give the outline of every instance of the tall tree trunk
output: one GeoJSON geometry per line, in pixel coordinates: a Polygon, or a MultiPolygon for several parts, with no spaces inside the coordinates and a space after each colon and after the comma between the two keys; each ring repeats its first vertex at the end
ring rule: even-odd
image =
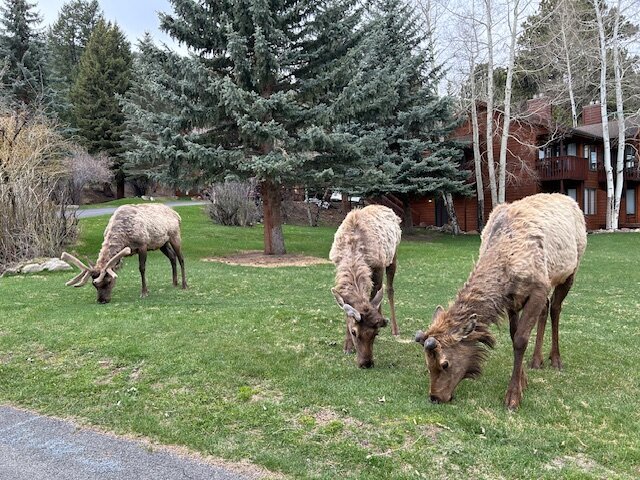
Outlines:
{"type": "Polygon", "coordinates": [[[402,227],[403,231],[408,232],[412,231],[414,227],[413,219],[409,197],[405,195],[401,196],[403,210],[402,227]]]}
{"type": "Polygon", "coordinates": [[[613,66],[615,74],[616,107],[617,113],[618,135],[618,142],[616,168],[615,191],[612,225],[618,229],[622,191],[624,182],[624,165],[625,143],[625,124],[624,105],[622,89],[622,74],[620,62],[619,35],[620,14],[621,2],[618,0],[617,4],[614,27],[612,42],[613,54],[613,66]]]}
{"type": "Polygon", "coordinates": [[[280,185],[270,180],[264,180],[261,184],[261,192],[263,204],[264,248],[264,253],[270,255],[281,255],[286,253],[282,228],[281,205],[282,202],[280,185]]]}
{"type": "Polygon", "coordinates": [[[492,16],[492,5],[491,0],[485,0],[487,23],[487,51],[488,55],[487,68],[487,111],[486,120],[487,120],[486,129],[487,162],[492,204],[492,209],[498,204],[498,200],[493,149],[494,91],[493,72],[494,68],[493,55],[492,16]]]}
{"type": "Polygon", "coordinates": [[[506,165],[507,147],[509,135],[511,117],[510,119],[513,74],[515,59],[515,54],[519,15],[518,9],[520,1],[516,0],[513,9],[513,20],[510,26],[511,28],[510,38],[509,57],[505,87],[504,102],[504,112],[499,159],[498,186],[497,199],[498,203],[505,203],[506,173],[506,165]]]}
{"type": "Polygon", "coordinates": [[[578,125],[577,114],[577,110],[573,85],[573,77],[572,73],[570,52],[566,34],[566,24],[565,26],[566,11],[564,11],[561,21],[561,33],[567,73],[568,90],[571,108],[572,118],[572,125],[575,129],[578,125]]]}
{"type": "Polygon", "coordinates": [[[475,79],[473,72],[476,66],[472,64],[470,82],[471,80],[471,119],[473,139],[472,141],[473,145],[474,164],[476,185],[476,191],[478,208],[477,215],[477,228],[479,232],[484,228],[485,220],[484,187],[482,173],[482,159],[480,149],[480,137],[478,121],[477,103],[477,99],[475,79]]]}
{"type": "Polygon", "coordinates": [[[118,168],[115,176],[116,184],[116,198],[121,199],[125,197],[125,175],[122,169],[118,168]]]}
{"type": "Polygon", "coordinates": [[[341,196],[341,207],[342,213],[346,215],[351,209],[351,207],[349,199],[349,195],[346,193],[342,193],[341,196]]]}
{"type": "Polygon", "coordinates": [[[442,193],[443,200],[445,204],[449,218],[452,228],[452,233],[455,235],[460,235],[461,231],[455,210],[454,205],[453,197],[450,192],[442,193]]]}
{"type": "Polygon", "coordinates": [[[604,148],[604,165],[606,176],[607,199],[606,206],[606,230],[614,230],[618,226],[613,224],[614,200],[614,194],[613,175],[611,161],[611,154],[608,119],[607,112],[607,83],[607,48],[605,36],[605,29],[600,8],[601,4],[600,0],[593,0],[593,3],[596,15],[599,37],[600,49],[600,107],[604,148]]]}

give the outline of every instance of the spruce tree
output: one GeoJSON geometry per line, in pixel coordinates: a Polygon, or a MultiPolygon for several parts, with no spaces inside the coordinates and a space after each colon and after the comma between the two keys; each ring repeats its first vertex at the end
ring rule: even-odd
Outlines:
{"type": "MultiPolygon", "coordinates": [[[[253,177],[259,180],[264,212],[265,253],[280,254],[285,252],[280,209],[282,188],[288,185],[328,183],[362,158],[355,149],[352,134],[332,130],[331,117],[327,103],[350,75],[347,62],[340,62],[354,42],[353,25],[357,23],[358,11],[353,0],[335,0],[320,2],[314,0],[290,1],[246,0],[242,2],[221,1],[212,6],[188,0],[171,0],[176,14],[161,14],[161,28],[195,52],[192,62],[186,62],[173,90],[166,93],[167,99],[176,96],[181,110],[169,134],[158,129],[155,158],[162,158],[183,172],[209,180],[226,176],[253,177]],[[322,38],[331,40],[331,49],[321,42],[322,38]],[[326,34],[330,29],[337,34],[334,38],[326,34]]],[[[170,123],[168,116],[159,115],[165,122],[170,123]]]]}
{"type": "Polygon", "coordinates": [[[50,28],[47,37],[47,45],[50,58],[51,86],[54,99],[54,107],[59,117],[65,124],[73,126],[71,101],[69,97],[71,88],[76,81],[80,60],[92,33],[97,24],[103,17],[99,4],[97,0],[71,0],[62,5],[57,20],[50,28]]]}
{"type": "Polygon", "coordinates": [[[4,4],[0,8],[0,55],[6,62],[4,74],[0,80],[5,88],[9,103],[14,105],[19,104],[30,105],[43,95],[46,82],[46,68],[44,60],[44,44],[42,36],[38,29],[41,19],[39,15],[35,10],[36,4],[25,0],[4,0],[4,4]]]}
{"type": "Polygon", "coordinates": [[[131,86],[121,101],[126,120],[124,133],[125,149],[123,169],[130,180],[149,179],[174,188],[190,188],[200,186],[202,178],[189,167],[190,162],[185,161],[188,155],[183,133],[191,131],[193,124],[190,105],[185,96],[189,84],[197,88],[189,92],[189,97],[196,98],[198,82],[187,82],[184,77],[184,72],[194,68],[192,60],[178,55],[166,49],[161,49],[155,46],[150,35],[146,33],[137,45],[138,52],[134,55],[131,78],[131,86]]]}
{"type": "Polygon", "coordinates": [[[90,154],[102,152],[113,158],[116,177],[118,198],[124,197],[124,174],[121,169],[123,149],[122,143],[124,116],[119,101],[119,95],[123,95],[129,87],[132,58],[129,44],[120,28],[116,24],[106,23],[101,19],[96,26],[81,58],[76,80],[70,94],[73,105],[73,113],[79,132],[90,154]]]}
{"type": "Polygon", "coordinates": [[[402,201],[405,227],[411,227],[412,222],[409,203],[412,196],[429,194],[468,193],[469,187],[466,182],[469,173],[460,168],[459,161],[463,153],[454,143],[447,140],[455,125],[451,99],[437,95],[437,84],[443,73],[442,68],[434,65],[429,45],[425,49],[421,44],[423,37],[417,17],[412,6],[402,0],[378,0],[370,3],[368,33],[362,46],[358,71],[338,100],[338,108],[347,113],[345,127],[360,138],[376,168],[370,171],[366,182],[357,187],[365,195],[393,194],[402,201]],[[347,104],[352,108],[339,107],[341,103],[347,104]]]}

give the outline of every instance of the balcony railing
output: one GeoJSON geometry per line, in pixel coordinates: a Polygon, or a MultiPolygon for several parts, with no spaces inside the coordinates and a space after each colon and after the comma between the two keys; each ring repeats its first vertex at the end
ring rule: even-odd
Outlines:
{"type": "Polygon", "coordinates": [[[588,175],[588,159],[575,156],[561,156],[546,158],[538,161],[536,166],[539,177],[542,181],[553,180],[586,180],[588,175]]]}
{"type": "MultiPolygon", "coordinates": [[[[640,161],[636,160],[637,161],[625,161],[624,174],[624,179],[630,181],[636,181],[640,182],[640,161]]],[[[598,177],[599,182],[604,183],[606,182],[606,174],[604,169],[604,165],[599,164],[598,177]]],[[[615,182],[615,165],[612,164],[614,179],[615,182]]],[[[612,159],[612,162],[615,162],[615,159],[612,159]]]]}

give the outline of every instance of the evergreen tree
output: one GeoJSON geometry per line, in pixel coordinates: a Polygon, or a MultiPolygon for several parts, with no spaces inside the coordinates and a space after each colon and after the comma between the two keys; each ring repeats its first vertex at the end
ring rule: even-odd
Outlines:
{"type": "Polygon", "coordinates": [[[155,128],[152,135],[140,135],[135,139],[156,152],[147,158],[159,159],[176,170],[174,178],[209,180],[231,176],[256,177],[260,184],[264,213],[265,253],[285,253],[280,214],[281,192],[284,185],[327,184],[363,158],[354,144],[354,135],[332,130],[332,119],[327,103],[350,76],[347,62],[341,62],[355,41],[352,31],[358,16],[355,0],[332,0],[328,2],[313,0],[277,2],[264,0],[228,1],[217,2],[214,7],[187,0],[172,0],[175,15],[161,14],[161,26],[170,35],[190,48],[196,55],[187,60],[177,60],[174,54],[165,53],[154,60],[162,75],[156,81],[148,75],[125,102],[129,104],[126,108],[141,115],[139,122],[147,122],[155,128]],[[156,87],[163,81],[167,89],[162,102],[156,101],[149,110],[142,105],[143,83],[155,83],[156,87]],[[179,109],[178,116],[173,120],[169,113],[179,109]]]}
{"type": "Polygon", "coordinates": [[[4,0],[4,5],[0,6],[0,54],[7,64],[4,74],[0,80],[7,90],[9,104],[30,104],[43,95],[46,82],[46,68],[44,62],[44,44],[42,36],[38,29],[38,25],[41,21],[39,14],[34,11],[36,4],[25,0],[4,0]]]}
{"type": "Polygon", "coordinates": [[[337,108],[348,112],[346,128],[359,137],[377,167],[359,189],[367,195],[392,193],[402,201],[405,226],[411,227],[412,223],[409,202],[412,196],[428,194],[469,193],[467,182],[468,172],[460,169],[461,150],[453,143],[446,140],[455,126],[451,100],[437,95],[437,83],[443,73],[441,67],[434,66],[430,50],[421,46],[423,36],[413,7],[402,0],[378,0],[371,3],[369,31],[363,45],[359,69],[337,102],[337,108]],[[348,103],[352,109],[343,108],[342,102],[348,103]]]}
{"type": "Polygon", "coordinates": [[[161,49],[155,46],[150,35],[146,33],[137,46],[138,53],[134,55],[130,88],[120,101],[125,115],[125,149],[123,169],[129,180],[150,179],[175,188],[186,188],[197,187],[202,180],[197,169],[191,169],[185,160],[188,154],[182,134],[191,130],[193,123],[186,112],[190,112],[190,105],[184,95],[189,85],[196,86],[194,90],[189,90],[189,96],[196,98],[198,81],[188,82],[184,80],[184,72],[194,69],[193,60],[182,57],[166,49],[161,49]]]}
{"type": "Polygon", "coordinates": [[[90,154],[102,152],[113,158],[117,184],[117,195],[119,199],[124,196],[124,174],[121,169],[123,149],[122,144],[124,117],[118,96],[124,94],[129,87],[132,58],[129,44],[120,28],[116,24],[106,23],[101,19],[96,26],[81,58],[76,80],[70,94],[73,105],[73,114],[77,124],[79,134],[83,139],[90,154]]]}
{"type": "Polygon", "coordinates": [[[72,86],[76,81],[80,60],[91,35],[99,20],[104,19],[97,0],[72,0],[63,4],[57,19],[48,31],[48,50],[50,57],[51,83],[54,99],[54,107],[63,122],[70,125],[74,124],[71,113],[72,107],[69,95],[72,86]]]}

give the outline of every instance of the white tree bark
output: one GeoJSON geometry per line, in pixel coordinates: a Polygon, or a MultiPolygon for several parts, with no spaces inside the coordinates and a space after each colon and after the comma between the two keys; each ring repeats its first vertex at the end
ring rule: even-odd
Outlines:
{"type": "Polygon", "coordinates": [[[613,65],[615,76],[616,108],[617,112],[618,138],[618,143],[616,167],[615,194],[612,216],[612,226],[617,229],[619,225],[619,217],[622,191],[624,180],[625,131],[625,125],[624,104],[622,90],[622,71],[620,57],[619,32],[621,1],[618,0],[614,22],[613,36],[612,40],[613,58],[613,65]]]}
{"type": "Polygon", "coordinates": [[[578,121],[577,108],[575,99],[573,78],[571,62],[571,55],[572,53],[568,42],[566,28],[567,30],[568,12],[564,1],[561,6],[563,9],[561,14],[562,16],[560,24],[560,31],[567,74],[567,85],[571,108],[572,118],[572,125],[575,129],[578,125],[578,121]]]}
{"type": "Polygon", "coordinates": [[[600,107],[604,148],[604,165],[606,177],[606,189],[607,193],[606,212],[606,230],[613,230],[617,228],[617,224],[613,223],[614,218],[613,214],[614,210],[614,191],[613,174],[611,162],[611,150],[609,132],[607,105],[607,48],[605,34],[605,30],[602,13],[600,9],[601,2],[598,0],[593,0],[593,5],[595,10],[599,37],[600,55],[600,107]]]}
{"type": "Polygon", "coordinates": [[[498,167],[498,181],[497,202],[501,204],[505,202],[507,146],[510,132],[511,112],[511,102],[513,74],[515,59],[516,42],[517,38],[519,17],[519,0],[515,0],[511,20],[509,20],[510,34],[509,57],[507,68],[507,74],[505,86],[504,101],[504,111],[498,167]]]}
{"type": "Polygon", "coordinates": [[[493,209],[498,203],[498,199],[494,160],[493,147],[494,95],[494,89],[493,74],[494,70],[493,51],[492,14],[492,0],[484,0],[486,19],[487,51],[487,104],[486,127],[487,164],[491,195],[493,209]]]}
{"type": "Polygon", "coordinates": [[[480,148],[480,137],[478,117],[477,106],[477,94],[474,73],[475,65],[472,61],[470,81],[471,91],[471,113],[472,135],[476,187],[476,191],[478,206],[478,231],[482,231],[485,221],[484,187],[482,173],[482,158],[480,148]]]}

